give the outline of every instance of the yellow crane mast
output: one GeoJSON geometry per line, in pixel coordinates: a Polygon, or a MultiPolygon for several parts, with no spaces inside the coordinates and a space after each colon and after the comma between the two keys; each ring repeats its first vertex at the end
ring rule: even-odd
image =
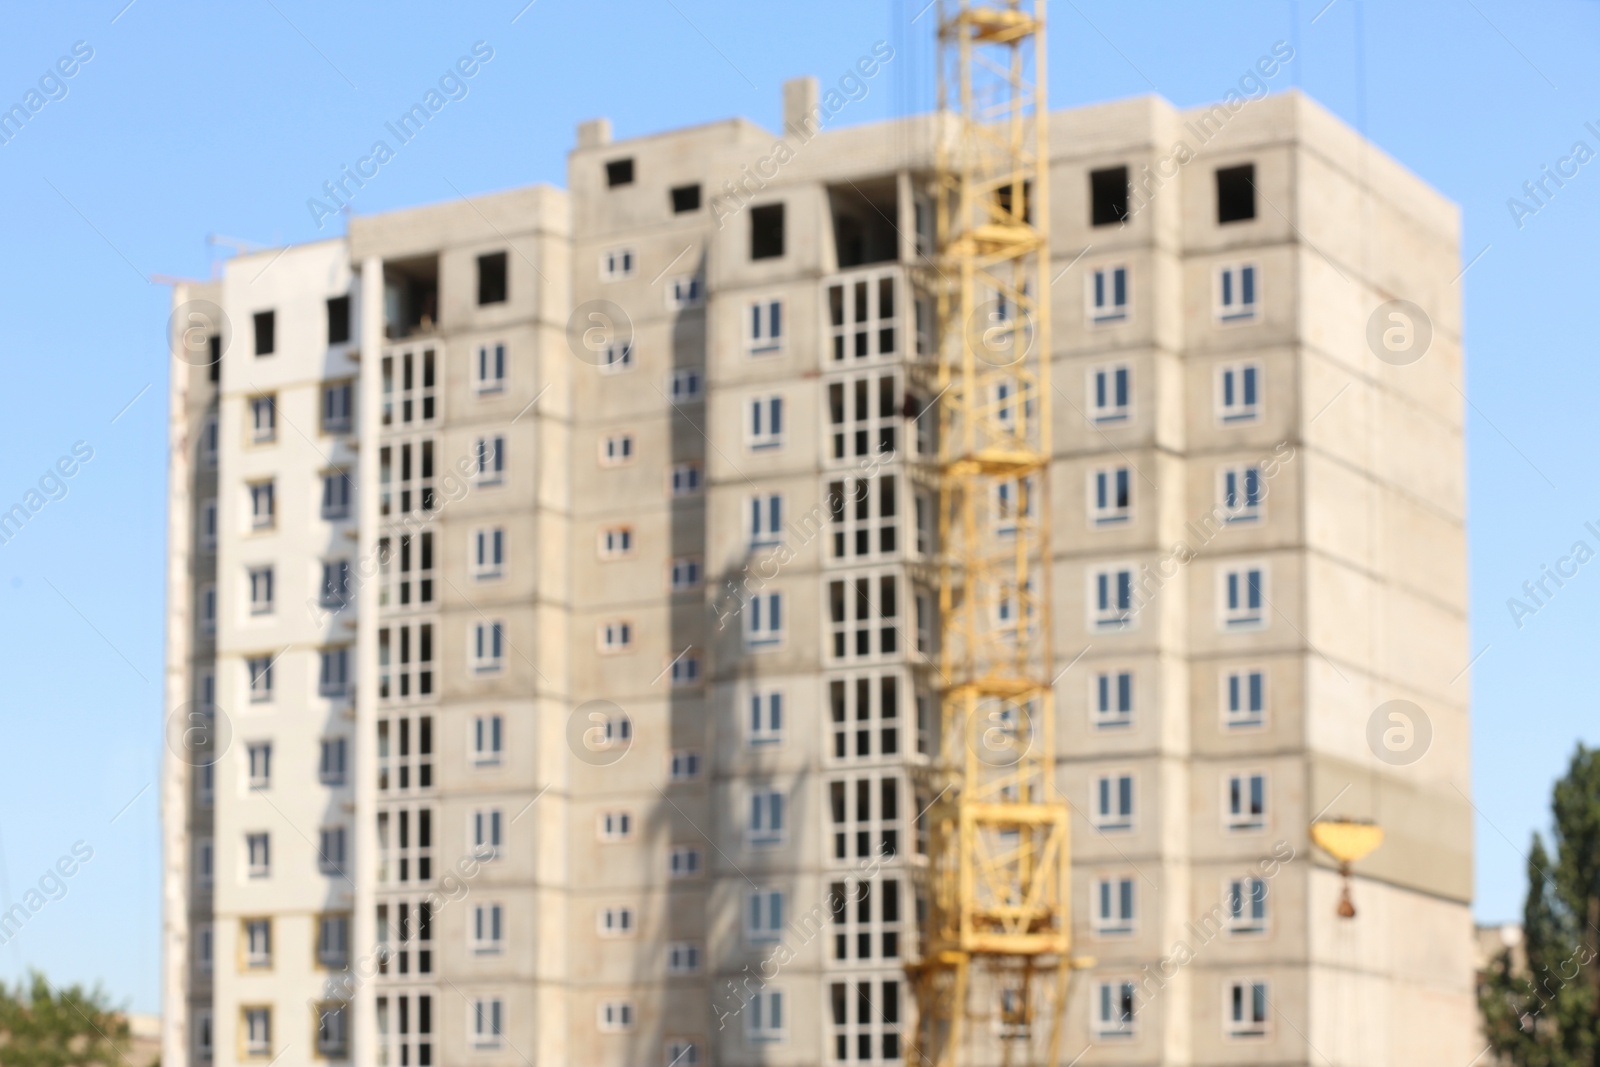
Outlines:
{"type": "Polygon", "coordinates": [[[1048,466],[1051,432],[1048,284],[1048,153],[1043,0],[939,0],[939,89],[934,186],[937,254],[928,284],[936,291],[938,320],[939,522],[941,712],[939,746],[918,791],[932,801],[924,815],[928,849],[920,957],[908,968],[919,1006],[919,1033],[907,1045],[907,1062],[921,1067],[962,1067],[982,1061],[1056,1065],[1070,958],[1070,861],[1068,808],[1055,789],[1048,466]],[[999,1054],[978,1052],[997,1040],[999,1054]]]}

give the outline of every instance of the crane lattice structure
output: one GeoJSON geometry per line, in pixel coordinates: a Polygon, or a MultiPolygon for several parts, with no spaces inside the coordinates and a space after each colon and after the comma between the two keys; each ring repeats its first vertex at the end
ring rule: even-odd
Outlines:
{"type": "Polygon", "coordinates": [[[931,284],[938,294],[940,674],[940,747],[920,787],[933,802],[925,814],[929,859],[920,959],[909,968],[919,1007],[919,1033],[908,1045],[907,1062],[922,1067],[964,1067],[982,1061],[1055,1065],[1059,1060],[1060,1028],[1071,958],[1069,818],[1054,783],[1055,738],[1051,678],[1050,514],[1047,487],[1051,435],[1048,287],[1048,153],[1043,0],[939,0],[939,114],[935,117],[937,254],[931,284]],[[980,1052],[983,1038],[999,1039],[1000,1052],[980,1052]]]}

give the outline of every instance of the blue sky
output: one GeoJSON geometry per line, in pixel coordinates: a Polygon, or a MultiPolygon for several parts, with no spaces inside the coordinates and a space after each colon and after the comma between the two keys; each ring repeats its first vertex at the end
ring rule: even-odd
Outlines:
{"type": "MultiPolygon", "coordinates": [[[[925,109],[932,101],[931,14],[911,23],[924,0],[816,0],[795,6],[684,0],[498,0],[494,3],[337,5],[300,0],[243,0],[225,5],[167,0],[64,2],[8,9],[0,47],[0,102],[17,101],[81,41],[94,53],[0,154],[4,383],[0,396],[0,502],[16,501],[80,441],[94,454],[0,555],[0,669],[7,680],[0,747],[0,889],[16,900],[80,840],[94,853],[0,956],[0,977],[37,964],[61,981],[97,981],[138,1010],[157,1010],[160,930],[157,789],[161,720],[167,290],[148,276],[208,274],[212,233],[266,245],[323,237],[305,203],[478,40],[495,50],[468,90],[357,194],[354,210],[372,212],[541,181],[562,184],[576,122],[604,114],[623,137],[740,114],[775,128],[784,78],[841,73],[877,39],[892,40],[900,55],[848,120],[863,121],[925,109]]],[[[1374,0],[1129,3],[1110,0],[1057,0],[1051,6],[1051,93],[1055,108],[1157,91],[1182,106],[1218,99],[1278,39],[1298,50],[1286,76],[1464,208],[1465,292],[1469,433],[1473,675],[1478,915],[1490,921],[1519,915],[1526,842],[1547,820],[1548,790],[1578,740],[1600,741],[1586,693],[1600,689],[1600,563],[1592,563],[1518,629],[1505,601],[1564,553],[1600,513],[1592,398],[1600,393],[1591,326],[1600,161],[1589,163],[1519,228],[1506,202],[1583,139],[1600,150],[1600,70],[1591,61],[1600,12],[1593,0],[1374,0]]]]}

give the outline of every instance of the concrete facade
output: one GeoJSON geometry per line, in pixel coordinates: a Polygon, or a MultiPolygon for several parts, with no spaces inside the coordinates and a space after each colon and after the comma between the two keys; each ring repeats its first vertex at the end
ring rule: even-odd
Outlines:
{"type": "MultiPolygon", "coordinates": [[[[193,757],[175,750],[166,786],[168,1000],[165,1063],[194,1063],[203,1018],[214,1062],[662,1064],[882,1063],[905,1058],[914,1006],[902,967],[915,950],[920,857],[910,767],[929,757],[937,711],[936,443],[910,368],[932,354],[928,119],[817,132],[814,86],[789,86],[782,138],[740,119],[618,142],[602,120],[580,127],[565,190],[537,187],[352,221],[348,239],[237,258],[219,281],[174,295],[220,303],[234,330],[219,375],[175,362],[169,697],[196,701],[209,670],[230,740],[202,804],[193,757]],[[345,966],[318,961],[320,923],[348,916],[345,966]],[[328,474],[350,473],[349,512],[330,519],[318,503],[328,474]],[[251,485],[277,483],[275,525],[252,525],[251,485]],[[328,389],[349,381],[351,427],[328,429],[328,389]],[[350,340],[328,343],[328,299],[350,298],[350,340]],[[251,700],[250,661],[272,655],[274,699],[251,700]],[[251,611],[251,570],[277,575],[273,611],[251,611]],[[348,596],[322,598],[323,563],[350,563],[348,596]],[[255,438],[252,400],[276,397],[276,438],[255,438]],[[253,354],[254,315],[276,311],[275,353],[253,354]],[[274,848],[268,875],[251,877],[249,836],[267,832],[274,848]],[[324,686],[323,656],[348,648],[348,687],[324,686]],[[189,611],[205,585],[217,589],[215,637],[189,611]],[[269,1051],[250,1043],[248,1010],[271,1009],[269,1051]],[[270,959],[250,955],[249,922],[271,921],[270,959]],[[345,775],[325,773],[321,743],[343,738],[345,775]],[[197,881],[195,848],[214,841],[212,890],[197,881]],[[271,780],[252,779],[250,748],[272,745],[271,780]],[[343,861],[322,855],[323,829],[345,829],[343,861]],[[208,499],[218,500],[216,552],[201,534],[208,499]],[[194,961],[202,929],[214,944],[209,974],[194,961]],[[217,466],[199,447],[218,418],[217,466]]],[[[1285,93],[1229,110],[1180,112],[1150,97],[1052,115],[1053,597],[1060,788],[1074,807],[1074,937],[1097,962],[1070,986],[1065,1049],[1122,1064],[1465,1064],[1475,1052],[1467,731],[1465,539],[1457,216],[1453,207],[1303,96],[1285,93]],[[1333,916],[1341,881],[1306,829],[1322,814],[1378,820],[1388,841],[1357,868],[1354,921],[1333,916]],[[1373,309],[1398,297],[1427,309],[1432,347],[1408,366],[1380,360],[1366,340],[1373,309]],[[1374,756],[1368,718],[1393,698],[1426,708],[1432,747],[1411,764],[1374,756]],[[1128,167],[1129,217],[1095,226],[1091,173],[1128,167]],[[1250,164],[1248,217],[1219,221],[1218,170],[1250,164]]],[[[977,1004],[975,1026],[998,1063],[998,1005],[977,1004]]]]}

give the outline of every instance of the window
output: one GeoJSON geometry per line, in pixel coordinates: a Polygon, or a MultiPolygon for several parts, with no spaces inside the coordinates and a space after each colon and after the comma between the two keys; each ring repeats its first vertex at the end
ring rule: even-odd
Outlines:
{"type": "Polygon", "coordinates": [[[1219,225],[1256,218],[1254,164],[1244,164],[1231,167],[1217,169],[1215,173],[1216,188],[1217,220],[1219,225]]]}
{"type": "Polygon", "coordinates": [[[504,471],[505,441],[504,436],[496,435],[478,439],[475,446],[477,481],[480,486],[497,486],[502,484],[504,471]]]}
{"type": "Polygon", "coordinates": [[[670,192],[672,209],[675,214],[679,214],[697,210],[701,207],[701,187],[698,183],[683,186],[673,187],[670,192]]]}
{"type": "Polygon", "coordinates": [[[747,448],[752,451],[758,451],[780,448],[783,443],[783,398],[778,396],[752,398],[748,403],[747,448]]]}
{"type": "Polygon", "coordinates": [[[897,1063],[902,1060],[900,1028],[900,983],[897,979],[831,982],[829,986],[829,999],[833,1060],[842,1063],[853,1059],[857,1062],[897,1063]]]}
{"type": "Polygon", "coordinates": [[[349,1012],[348,1005],[342,1002],[324,1002],[316,1005],[318,1031],[316,1041],[318,1054],[327,1059],[344,1059],[348,1057],[348,1024],[349,1012]]]}
{"type": "Polygon", "coordinates": [[[214,583],[202,583],[197,590],[197,608],[201,632],[205,634],[211,634],[215,632],[216,626],[216,611],[217,607],[216,592],[214,583]]]}
{"type": "Polygon", "coordinates": [[[1090,571],[1090,585],[1091,625],[1093,629],[1103,631],[1131,629],[1133,621],[1133,569],[1127,565],[1090,571]]]}
{"type": "Polygon", "coordinates": [[[633,936],[635,932],[635,920],[633,911],[630,907],[608,906],[597,910],[597,931],[599,936],[607,938],[624,938],[633,936]]]}
{"type": "Polygon", "coordinates": [[[771,647],[781,644],[783,639],[783,598],[781,593],[772,592],[753,596],[746,606],[745,645],[751,649],[771,647]]]}
{"type": "Polygon", "coordinates": [[[632,369],[634,365],[634,348],[631,340],[615,338],[601,350],[600,357],[597,367],[602,374],[618,374],[632,369]]]}
{"type": "Polygon", "coordinates": [[[1253,421],[1261,416],[1259,381],[1261,376],[1259,364],[1249,363],[1223,365],[1218,369],[1216,402],[1219,419],[1224,423],[1235,423],[1253,421]]]}
{"type": "Polygon", "coordinates": [[[783,344],[783,304],[781,300],[773,299],[749,304],[749,331],[747,337],[750,355],[765,355],[781,351],[783,344]]]}
{"type": "Polygon", "coordinates": [[[1126,165],[1090,171],[1091,226],[1097,227],[1124,222],[1129,218],[1129,174],[1126,165]]]}
{"type": "Polygon", "coordinates": [[[1256,317],[1258,308],[1257,272],[1254,265],[1237,265],[1220,268],[1216,275],[1216,314],[1219,320],[1225,323],[1250,321],[1256,317]]]}
{"type": "Polygon", "coordinates": [[[504,669],[504,623],[499,621],[477,622],[473,629],[472,660],[472,670],[478,674],[498,673],[504,669]]]}
{"type": "MultiPolygon", "coordinates": [[[[1038,495],[1035,491],[1032,476],[1018,479],[1009,479],[993,483],[990,499],[990,519],[998,536],[1015,536],[1019,519],[1031,520],[1036,516],[1038,495]]],[[[1090,506],[1092,515],[1095,507],[1093,488],[1094,483],[1091,475],[1091,491],[1090,506]]],[[[1113,495],[1110,504],[1115,504],[1113,488],[1113,495]]]]}
{"type": "Polygon", "coordinates": [[[698,274],[676,276],[668,280],[665,289],[667,308],[671,310],[684,310],[699,307],[704,302],[703,282],[698,274]]]}
{"type": "Polygon", "coordinates": [[[217,465],[219,424],[216,414],[211,414],[206,417],[200,429],[200,458],[203,466],[214,469],[217,465]]]}
{"type": "Polygon", "coordinates": [[[390,1064],[403,1063],[423,1065],[432,1062],[433,998],[429,993],[386,992],[376,997],[374,1016],[380,1062],[390,1064]],[[395,1017],[403,1025],[396,1027],[395,1017]]]}
{"type": "Polygon", "coordinates": [[[663,1055],[665,1067],[699,1067],[700,1061],[700,1050],[697,1042],[678,1039],[671,1039],[666,1042],[663,1055]]]}
{"type": "Polygon", "coordinates": [[[208,1063],[213,1060],[213,1017],[211,1011],[203,1009],[195,1012],[194,1023],[194,1038],[196,1057],[199,1062],[208,1063]]]}
{"type": "Polygon", "coordinates": [[[634,1018],[634,1009],[631,1001],[606,1001],[601,1003],[598,1010],[598,1026],[601,1032],[626,1032],[632,1030],[634,1018]]]}
{"type": "Polygon", "coordinates": [[[1097,777],[1095,781],[1094,814],[1094,824],[1101,832],[1125,831],[1132,830],[1134,823],[1134,777],[1130,774],[1117,774],[1097,777]]]}
{"type": "Polygon", "coordinates": [[[346,914],[329,914],[319,916],[317,926],[317,940],[316,953],[319,964],[327,968],[339,969],[347,966],[349,961],[350,927],[350,917],[346,914]]]}
{"type": "Polygon", "coordinates": [[[270,876],[270,838],[266,832],[246,834],[246,843],[247,877],[252,878],[264,878],[270,876]]]}
{"type": "Polygon", "coordinates": [[[630,248],[619,248],[603,252],[600,257],[600,276],[602,281],[615,281],[634,276],[636,253],[630,248]]]}
{"type": "Polygon", "coordinates": [[[1122,265],[1095,269],[1088,279],[1089,292],[1090,322],[1095,325],[1126,321],[1129,313],[1127,268],[1122,265]]]}
{"type": "Polygon", "coordinates": [[[472,734],[473,761],[475,765],[482,766],[499,764],[502,760],[504,751],[504,717],[499,714],[474,716],[472,734]]]}
{"type": "Polygon", "coordinates": [[[250,615],[272,615],[272,567],[252,567],[249,572],[250,576],[250,615]]]}
{"type": "Polygon", "coordinates": [[[667,945],[667,969],[669,974],[690,974],[699,972],[701,963],[701,950],[699,944],[694,942],[672,942],[667,945]]]}
{"type": "Polygon", "coordinates": [[[195,924],[194,931],[194,963],[197,971],[202,974],[211,974],[214,966],[214,927],[209,921],[195,924]]]}
{"type": "Polygon", "coordinates": [[[608,187],[617,187],[629,185],[634,182],[634,161],[632,157],[605,162],[605,170],[608,187]]]}
{"type": "Polygon", "coordinates": [[[1101,729],[1127,727],[1132,721],[1134,706],[1134,673],[1130,670],[1099,671],[1093,675],[1091,701],[1093,725],[1101,729]]]}
{"type": "Polygon", "coordinates": [[[746,1037],[750,1042],[780,1042],[784,1040],[786,1024],[783,991],[767,988],[756,993],[746,1006],[746,1037]]]}
{"type": "Polygon", "coordinates": [[[602,560],[613,560],[631,556],[634,546],[633,529],[629,526],[614,526],[601,529],[597,537],[597,546],[599,555],[602,560]]]}
{"type": "Polygon", "coordinates": [[[1107,877],[1094,880],[1094,897],[1091,907],[1092,926],[1096,934],[1102,936],[1121,936],[1133,933],[1135,926],[1135,884],[1132,876],[1107,877]]]}
{"type": "Polygon", "coordinates": [[[784,695],[781,690],[758,690],[750,693],[747,743],[753,747],[781,744],[783,739],[784,717],[783,719],[784,695]]]}
{"type": "Polygon", "coordinates": [[[244,1047],[245,1055],[251,1057],[266,1057],[272,1054],[271,1009],[267,1007],[247,1007],[242,1009],[244,1020],[244,1047]]]}
{"type": "Polygon", "coordinates": [[[1223,676],[1223,692],[1224,724],[1230,729],[1259,727],[1264,724],[1266,671],[1259,669],[1227,671],[1223,676]]]}
{"type": "Polygon", "coordinates": [[[275,399],[273,395],[252,397],[249,402],[252,424],[251,441],[258,444],[273,442],[276,436],[275,399]]]}
{"type": "Polygon", "coordinates": [[[246,660],[249,683],[249,698],[252,703],[270,702],[273,697],[273,660],[269,657],[251,657],[246,660]]]}
{"type": "Polygon", "coordinates": [[[406,623],[380,627],[378,635],[379,700],[407,699],[430,696],[433,691],[433,623],[406,623]]]}
{"type": "Polygon", "coordinates": [[[783,541],[783,498],[781,494],[771,493],[749,497],[749,547],[753,549],[777,545],[783,541]]]}
{"type": "Polygon", "coordinates": [[[347,295],[330,297],[326,300],[327,342],[329,346],[347,343],[351,337],[351,298],[347,295]]]}
{"type": "Polygon", "coordinates": [[[274,354],[275,349],[275,312],[271,311],[255,312],[253,316],[254,338],[254,354],[258,357],[274,354]]]}
{"type": "Polygon", "coordinates": [[[1125,524],[1131,519],[1131,471],[1129,467],[1117,467],[1093,471],[1090,476],[1090,505],[1091,525],[1104,526],[1125,524]]]}
{"type": "Polygon", "coordinates": [[[830,641],[829,653],[832,660],[867,660],[899,653],[899,611],[901,592],[898,577],[893,573],[859,575],[831,580],[828,587],[828,602],[830,641]]]}
{"type": "Polygon", "coordinates": [[[1266,825],[1266,780],[1264,775],[1259,773],[1229,775],[1226,780],[1226,829],[1233,832],[1261,831],[1266,825]]]}
{"type": "Polygon", "coordinates": [[[326,520],[340,520],[348,517],[350,513],[351,497],[351,481],[344,471],[332,471],[322,475],[321,517],[326,520]]]}
{"type": "Polygon", "coordinates": [[[208,837],[195,838],[194,847],[194,873],[196,888],[208,889],[212,886],[214,879],[213,861],[214,857],[214,845],[212,839],[208,837]]]}
{"type": "Polygon", "coordinates": [[[326,785],[345,785],[347,778],[348,754],[348,741],[345,737],[321,738],[319,757],[319,781],[326,785]]]}
{"type": "Polygon", "coordinates": [[[379,447],[380,515],[423,513],[423,517],[440,506],[434,487],[434,440],[426,438],[379,447]]]}
{"type": "Polygon", "coordinates": [[[669,780],[673,782],[683,782],[695,780],[699,777],[701,769],[701,756],[697,751],[689,750],[674,750],[669,757],[669,780]]]}
{"type": "Polygon", "coordinates": [[[602,812],[597,817],[597,833],[601,842],[614,843],[631,839],[633,827],[633,813],[623,810],[602,812]]]}
{"type": "Polygon", "coordinates": [[[750,259],[757,260],[782,257],[785,252],[785,206],[781,203],[755,207],[750,210],[750,259]]]}
{"type": "Polygon", "coordinates": [[[1089,394],[1090,400],[1090,417],[1097,426],[1127,422],[1131,413],[1131,370],[1126,363],[1093,368],[1090,372],[1089,394]]]}
{"type": "Polygon", "coordinates": [[[750,845],[756,847],[768,847],[781,844],[785,838],[785,795],[775,790],[768,789],[752,792],[750,796],[749,821],[747,839],[750,845]]]}
{"type": "Polygon", "coordinates": [[[270,480],[249,484],[251,524],[252,528],[258,530],[272,529],[275,524],[275,512],[274,483],[270,480]]]}
{"type": "Polygon", "coordinates": [[[1227,1036],[1231,1038],[1259,1038],[1267,1035],[1267,982],[1258,980],[1232,981],[1228,985],[1228,1002],[1225,1020],[1227,1036]]]}
{"type": "Polygon", "coordinates": [[[504,908],[500,903],[474,905],[473,912],[470,949],[476,955],[496,955],[502,953],[505,947],[504,926],[504,908]]]}
{"type": "Polygon", "coordinates": [[[900,754],[900,678],[894,673],[862,673],[850,678],[834,678],[829,681],[829,725],[831,744],[828,755],[834,761],[893,756],[900,754]]]}
{"type": "Polygon", "coordinates": [[[319,850],[318,865],[320,873],[343,876],[346,853],[346,828],[340,827],[322,827],[319,832],[319,850]]]}
{"type": "Polygon", "coordinates": [[[270,919],[242,919],[245,938],[244,965],[251,969],[261,969],[270,968],[272,964],[271,923],[270,919]]]}
{"type": "Polygon", "coordinates": [[[479,582],[502,578],[505,554],[505,532],[502,526],[476,529],[469,540],[472,547],[471,558],[473,579],[479,582]]]}
{"type": "Polygon", "coordinates": [[[1266,578],[1264,569],[1260,564],[1241,567],[1228,567],[1221,570],[1223,611],[1221,622],[1225,630],[1245,630],[1262,628],[1265,623],[1264,603],[1266,578]]]}
{"type": "Polygon", "coordinates": [[[829,827],[832,839],[831,858],[835,861],[867,861],[874,857],[887,857],[899,854],[901,791],[900,780],[894,775],[880,776],[868,774],[832,780],[828,784],[829,827]]]}
{"type": "Polygon", "coordinates": [[[702,579],[702,563],[698,557],[679,557],[670,562],[669,587],[672,592],[690,591],[699,587],[702,579]]]}
{"type": "Polygon", "coordinates": [[[684,879],[698,877],[704,868],[704,853],[698,846],[674,846],[669,852],[669,876],[674,879],[684,879]]]}
{"type": "Polygon", "coordinates": [[[200,547],[203,552],[215,552],[217,545],[217,533],[218,511],[216,499],[209,499],[202,502],[200,509],[200,547]]]}
{"type": "Polygon", "coordinates": [[[750,944],[772,943],[781,940],[785,921],[785,894],[780,890],[755,890],[746,893],[745,936],[750,944]]]}
{"type": "Polygon", "coordinates": [[[1266,931],[1268,886],[1264,880],[1255,876],[1229,880],[1225,885],[1225,897],[1228,913],[1227,920],[1229,933],[1237,935],[1262,933],[1266,931]]]}
{"type": "Polygon", "coordinates": [[[599,650],[605,654],[618,654],[631,651],[632,643],[632,624],[625,620],[617,620],[600,624],[599,630],[599,650]]]}
{"type": "Polygon", "coordinates": [[[831,959],[834,964],[871,963],[876,959],[892,966],[900,957],[901,927],[910,909],[902,906],[902,882],[896,878],[874,879],[847,877],[832,882],[825,900],[829,913],[829,924],[832,934],[831,959]]]}
{"type": "Polygon", "coordinates": [[[670,685],[675,688],[694,686],[700,682],[702,671],[702,663],[700,653],[691,647],[670,661],[667,669],[670,673],[670,685]]]}
{"type": "Polygon", "coordinates": [[[477,256],[477,304],[480,306],[503,303],[507,300],[508,290],[508,257],[507,252],[501,251],[477,256]]]}
{"type": "Polygon", "coordinates": [[[874,477],[844,477],[829,483],[827,498],[831,528],[830,558],[834,560],[852,559],[862,561],[890,557],[898,553],[899,481],[893,474],[874,477]]]}
{"type": "Polygon", "coordinates": [[[331,609],[341,609],[349,605],[353,598],[353,580],[350,560],[327,560],[322,563],[322,577],[319,595],[319,606],[331,609]]]}
{"type": "Polygon", "coordinates": [[[497,997],[475,997],[472,1002],[472,1040],[475,1048],[484,1049],[500,1048],[503,1042],[503,1001],[497,997]]]}
{"type": "Polygon", "coordinates": [[[1223,467],[1219,475],[1221,500],[1226,512],[1225,522],[1231,523],[1245,523],[1259,521],[1262,517],[1262,504],[1265,494],[1261,468],[1256,465],[1223,467]]]}
{"type": "Polygon", "coordinates": [[[703,474],[701,465],[697,461],[673,465],[669,472],[669,484],[671,496],[684,497],[698,495],[702,487],[703,474]]]}
{"type": "Polygon", "coordinates": [[[680,368],[673,371],[669,377],[668,390],[671,402],[675,404],[693,402],[701,399],[703,392],[702,376],[699,370],[691,368],[680,368]]]}
{"type": "Polygon", "coordinates": [[[502,830],[503,819],[501,809],[480,809],[473,812],[471,818],[471,836],[474,857],[483,861],[493,861],[501,858],[503,845],[502,830]]]}
{"type": "Polygon", "coordinates": [[[602,466],[617,466],[631,462],[633,455],[633,438],[631,433],[605,436],[601,441],[600,460],[602,466]]]}
{"type": "Polygon", "coordinates": [[[352,382],[346,381],[325,385],[322,390],[322,428],[325,433],[346,433],[352,428],[354,420],[354,391],[352,382]]]}
{"type": "Polygon", "coordinates": [[[425,347],[421,352],[411,350],[384,357],[381,362],[381,422],[385,427],[396,423],[407,425],[432,422],[435,418],[437,373],[435,350],[425,347]]]}
{"type": "Polygon", "coordinates": [[[1104,1040],[1126,1039],[1135,1036],[1135,983],[1130,980],[1096,982],[1091,1021],[1092,1036],[1104,1040]]]}
{"type": "Polygon", "coordinates": [[[334,698],[345,696],[349,689],[349,650],[346,646],[321,650],[319,654],[319,673],[318,692],[320,696],[334,698]]]}
{"type": "Polygon", "coordinates": [[[897,284],[893,271],[878,274],[852,275],[850,280],[830,284],[827,291],[831,362],[836,365],[898,354],[897,284]]]}
{"type": "Polygon", "coordinates": [[[260,742],[247,745],[248,788],[258,790],[269,788],[271,784],[271,763],[272,747],[270,742],[260,742]]]}
{"type": "Polygon", "coordinates": [[[502,341],[497,343],[480,345],[477,350],[475,381],[477,394],[484,395],[502,392],[506,385],[507,369],[506,346],[502,341]]]}

